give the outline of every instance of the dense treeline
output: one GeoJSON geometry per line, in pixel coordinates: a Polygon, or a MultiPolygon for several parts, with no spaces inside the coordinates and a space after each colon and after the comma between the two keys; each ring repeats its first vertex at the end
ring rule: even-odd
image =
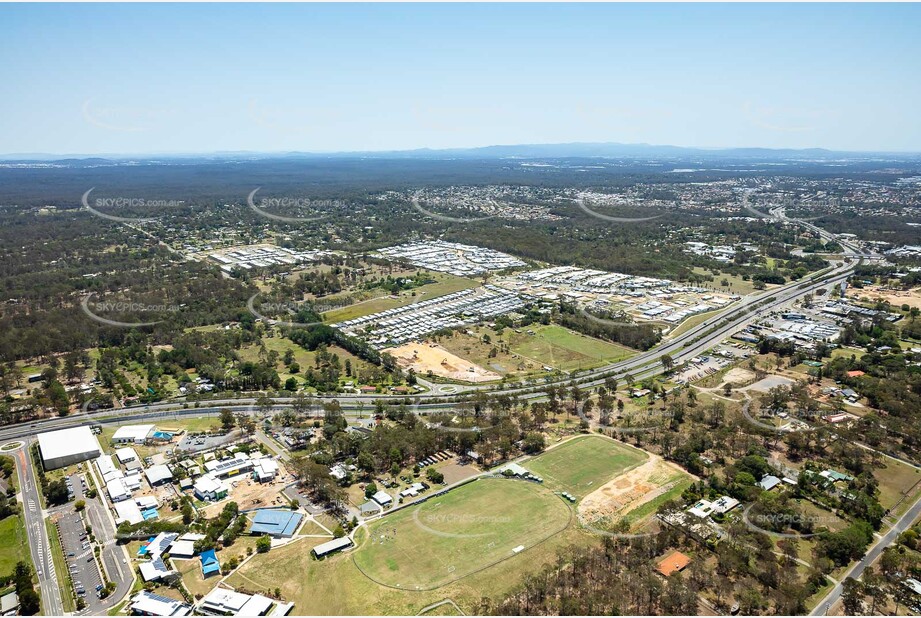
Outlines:
{"type": "Polygon", "coordinates": [[[592,337],[621,344],[638,350],[648,350],[659,342],[661,338],[661,330],[654,326],[649,324],[636,324],[618,323],[612,318],[600,318],[594,319],[581,311],[577,307],[561,302],[559,313],[555,317],[561,325],[592,337]]]}

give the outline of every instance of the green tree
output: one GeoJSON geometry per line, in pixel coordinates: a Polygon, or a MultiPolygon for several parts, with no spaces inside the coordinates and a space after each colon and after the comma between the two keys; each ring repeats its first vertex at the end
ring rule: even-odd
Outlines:
{"type": "Polygon", "coordinates": [[[271,538],[267,535],[263,535],[257,540],[256,545],[256,549],[258,553],[267,553],[271,548],[271,538]]]}

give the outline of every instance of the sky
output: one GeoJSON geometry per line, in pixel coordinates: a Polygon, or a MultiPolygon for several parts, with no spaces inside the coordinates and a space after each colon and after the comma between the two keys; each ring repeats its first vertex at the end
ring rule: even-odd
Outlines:
{"type": "Polygon", "coordinates": [[[622,142],[704,147],[828,148],[837,150],[921,151],[921,5],[599,4],[381,4],[0,5],[0,153],[113,154],[391,150],[566,142],[622,142]]]}

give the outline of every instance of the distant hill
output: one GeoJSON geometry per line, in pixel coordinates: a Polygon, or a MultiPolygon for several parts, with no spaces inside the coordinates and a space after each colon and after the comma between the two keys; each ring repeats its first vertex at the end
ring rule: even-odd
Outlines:
{"type": "Polygon", "coordinates": [[[628,144],[609,142],[573,142],[575,143],[500,145],[469,148],[396,150],[392,151],[284,152],[231,151],[206,153],[110,154],[99,155],[24,153],[0,155],[0,161],[8,162],[51,161],[88,165],[118,164],[129,160],[143,162],[174,160],[178,161],[207,160],[215,161],[290,158],[330,159],[335,158],[410,159],[444,159],[448,158],[487,159],[645,158],[656,159],[752,159],[757,160],[796,159],[806,160],[861,159],[880,157],[917,158],[921,153],[853,152],[827,150],[822,148],[795,149],[745,148],[706,149],[668,145],[628,144]]]}

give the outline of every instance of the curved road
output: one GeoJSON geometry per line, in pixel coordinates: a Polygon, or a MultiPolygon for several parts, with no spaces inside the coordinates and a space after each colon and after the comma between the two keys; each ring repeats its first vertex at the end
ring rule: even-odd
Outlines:
{"type": "MultiPolygon", "coordinates": [[[[572,376],[565,376],[530,385],[512,385],[502,388],[469,385],[456,387],[456,393],[420,395],[412,398],[418,402],[417,409],[420,413],[457,406],[459,398],[476,391],[519,396],[524,399],[539,399],[545,396],[544,389],[551,384],[563,385],[573,383],[586,387],[599,386],[609,375],[621,378],[629,372],[636,379],[642,379],[662,373],[661,357],[671,355],[676,365],[703,352],[752,321],[807,294],[847,279],[861,259],[871,255],[809,223],[786,218],[782,208],[772,209],[770,219],[779,223],[795,223],[815,231],[827,240],[836,240],[843,246],[847,261],[823,273],[745,298],[678,336],[632,358],[572,376]]],[[[253,410],[254,398],[205,401],[198,404],[186,402],[161,403],[106,410],[9,426],[0,429],[0,444],[20,438],[29,438],[39,432],[96,422],[102,424],[119,424],[170,417],[216,415],[222,407],[238,411],[253,410]]],[[[61,615],[63,611],[40,505],[28,455],[28,447],[24,446],[16,456],[22,487],[23,508],[34,563],[39,574],[44,610],[51,615],[61,615]]],[[[918,501],[848,574],[857,577],[869,563],[921,513],[921,501],[918,501]]],[[[378,399],[405,401],[407,396],[381,395],[335,395],[315,397],[321,401],[338,401],[347,414],[378,399]]],[[[122,583],[127,581],[117,553],[103,556],[111,576],[122,583]]],[[[816,608],[816,612],[825,611],[839,599],[842,588],[839,584],[816,608]]],[[[108,518],[97,512],[93,527],[108,528],[108,518]]],[[[275,398],[276,409],[288,406],[293,398],[275,398]]],[[[114,599],[125,593],[120,589],[114,599]]]]}

